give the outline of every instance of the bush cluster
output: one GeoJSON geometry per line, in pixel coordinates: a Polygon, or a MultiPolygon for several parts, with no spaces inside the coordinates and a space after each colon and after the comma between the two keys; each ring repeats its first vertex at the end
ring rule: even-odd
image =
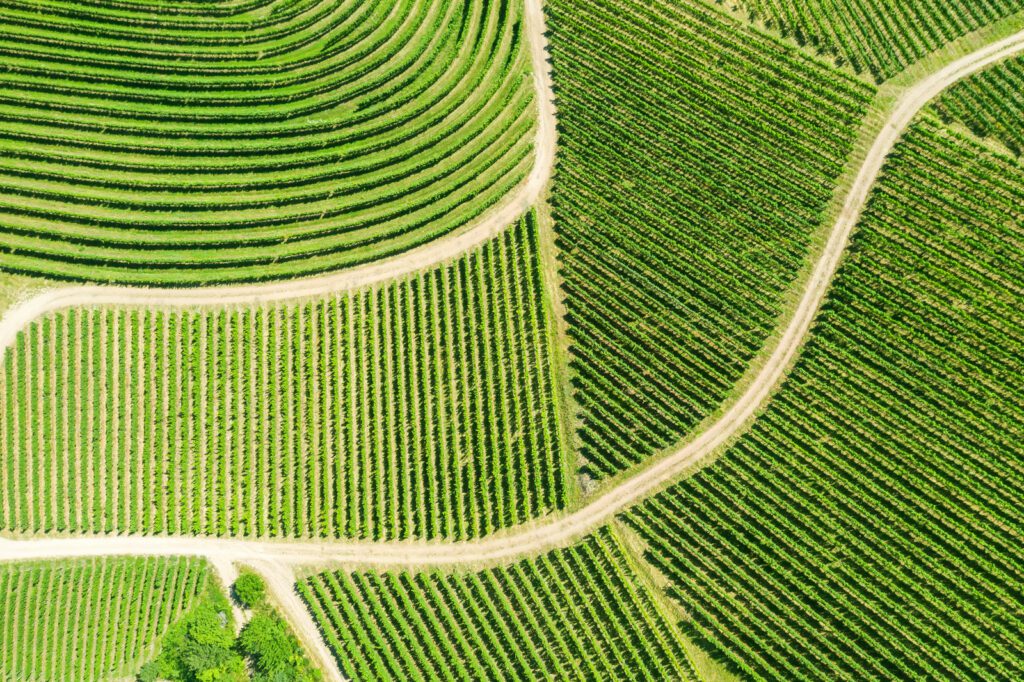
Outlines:
{"type": "Polygon", "coordinates": [[[243,571],[232,587],[232,593],[242,606],[253,611],[252,617],[236,638],[230,616],[230,603],[217,589],[211,588],[208,598],[174,626],[165,638],[161,652],[157,659],[143,667],[137,677],[138,682],[156,682],[160,680],[177,682],[318,682],[322,677],[307,659],[298,641],[286,624],[266,601],[266,585],[259,575],[251,571],[243,571]]]}

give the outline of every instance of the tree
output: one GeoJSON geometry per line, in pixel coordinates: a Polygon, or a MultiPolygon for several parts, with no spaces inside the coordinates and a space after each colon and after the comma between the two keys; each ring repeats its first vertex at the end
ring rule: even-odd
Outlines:
{"type": "Polygon", "coordinates": [[[171,680],[177,682],[248,682],[244,659],[234,648],[235,640],[232,626],[226,610],[229,606],[226,599],[217,592],[211,591],[209,601],[200,604],[170,629],[163,641],[161,652],[155,661],[143,667],[136,679],[142,682],[154,682],[158,680],[171,680]]]}
{"type": "Polygon", "coordinates": [[[283,622],[269,615],[259,614],[252,618],[239,635],[239,646],[244,653],[252,657],[257,670],[266,673],[271,673],[288,665],[295,650],[283,622]]]}
{"type": "Polygon", "coordinates": [[[202,643],[195,641],[189,641],[181,654],[181,661],[191,680],[198,682],[246,682],[248,678],[242,658],[231,649],[211,643],[202,643]]]}
{"type": "Polygon", "coordinates": [[[252,571],[243,571],[235,582],[233,588],[236,599],[245,607],[250,609],[262,603],[265,597],[266,591],[266,586],[263,580],[259,575],[252,571]]]}
{"type": "Polygon", "coordinates": [[[230,604],[218,585],[209,585],[205,601],[199,604],[169,629],[163,640],[160,653],[154,661],[143,666],[136,678],[138,682],[157,682],[164,679],[179,682],[322,682],[322,676],[307,658],[299,642],[286,624],[265,601],[266,586],[258,574],[246,570],[232,586],[238,600],[254,610],[253,617],[236,639],[229,614],[230,604]],[[251,662],[253,674],[250,680],[245,658],[251,662]]]}
{"type": "Polygon", "coordinates": [[[243,629],[238,639],[238,649],[245,655],[249,657],[257,674],[253,678],[253,682],[315,682],[321,679],[319,672],[312,666],[301,649],[298,641],[290,631],[285,622],[276,614],[262,612],[256,614],[243,629]]]}

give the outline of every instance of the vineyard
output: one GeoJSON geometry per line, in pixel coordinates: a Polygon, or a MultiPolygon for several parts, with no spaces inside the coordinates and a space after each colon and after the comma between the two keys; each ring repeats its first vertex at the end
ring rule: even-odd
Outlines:
{"type": "Polygon", "coordinates": [[[959,83],[949,90],[936,102],[935,107],[945,122],[962,124],[978,136],[998,141],[1018,157],[1024,155],[1024,60],[1016,58],[997,65],[959,83]]]}
{"type": "Polygon", "coordinates": [[[294,0],[237,7],[225,16],[213,2],[167,7],[108,2],[14,1],[0,10],[0,269],[62,279],[173,285],[259,280],[328,271],[405,250],[457,229],[484,213],[524,180],[530,168],[536,116],[528,50],[524,49],[520,2],[465,0],[367,2],[294,0]]]}
{"type": "Polygon", "coordinates": [[[53,531],[373,538],[468,538],[524,521],[566,504],[566,465],[560,439],[535,220],[531,217],[456,262],[385,284],[305,301],[253,306],[179,310],[120,307],[73,309],[52,313],[26,328],[0,365],[0,499],[0,528],[23,532],[53,531]]]}
{"type": "Polygon", "coordinates": [[[1024,675],[1024,638],[1020,606],[1024,601],[1024,450],[1021,437],[1024,407],[1024,225],[1019,218],[1024,192],[1024,171],[1012,161],[942,128],[933,115],[917,123],[890,159],[810,341],[790,378],[749,432],[714,465],[625,516],[650,544],[649,559],[672,579],[672,593],[688,613],[687,630],[726,657],[749,679],[825,680],[912,679],[1021,679],[1024,675]]]}
{"type": "Polygon", "coordinates": [[[825,54],[834,55],[840,64],[848,64],[859,73],[864,73],[881,82],[901,72],[908,66],[953,40],[1024,9],[1019,0],[875,0],[868,2],[862,0],[738,0],[738,4],[755,20],[825,54]]]}
{"type": "Polygon", "coordinates": [[[696,679],[677,632],[645,584],[638,579],[618,537],[605,528],[575,546],[502,568],[462,573],[322,573],[301,581],[298,587],[320,625],[347,680],[430,679],[482,680],[487,679],[569,679],[662,680],[696,679]]]}
{"type": "Polygon", "coordinates": [[[0,0],[0,681],[341,682],[348,680],[593,680],[752,681],[1024,680],[1024,0],[0,0]]]}
{"type": "Polygon", "coordinates": [[[160,558],[106,558],[55,562],[0,563],[0,678],[22,682],[52,682],[60,679],[87,682],[114,679],[131,679],[142,663],[154,656],[165,632],[202,597],[212,578],[206,563],[196,559],[160,558]]]}
{"type": "Polygon", "coordinates": [[[616,473],[675,442],[723,401],[765,340],[781,310],[781,301],[806,255],[872,92],[869,87],[839,74],[719,13],[699,1],[552,0],[548,6],[560,125],[559,167],[552,193],[573,347],[576,396],[583,414],[579,436],[591,476],[616,473]],[[625,38],[609,42],[610,33],[625,38]]]}

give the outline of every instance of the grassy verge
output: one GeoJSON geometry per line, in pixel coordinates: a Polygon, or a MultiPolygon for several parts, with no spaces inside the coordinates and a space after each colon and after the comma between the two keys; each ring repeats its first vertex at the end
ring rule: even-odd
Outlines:
{"type": "Polygon", "coordinates": [[[565,469],[566,493],[566,503],[570,508],[579,501],[584,490],[571,482],[577,481],[577,472],[582,463],[580,456],[580,444],[576,434],[581,426],[579,409],[576,403],[571,382],[571,341],[568,331],[563,283],[557,257],[557,247],[555,241],[554,221],[547,198],[543,197],[535,208],[538,224],[540,269],[545,292],[543,304],[545,316],[549,324],[550,360],[555,388],[553,398],[556,402],[556,414],[559,420],[559,429],[565,469]]]}
{"type": "Polygon", "coordinates": [[[52,284],[42,279],[10,273],[0,270],[0,317],[13,306],[39,292],[52,284]]]}

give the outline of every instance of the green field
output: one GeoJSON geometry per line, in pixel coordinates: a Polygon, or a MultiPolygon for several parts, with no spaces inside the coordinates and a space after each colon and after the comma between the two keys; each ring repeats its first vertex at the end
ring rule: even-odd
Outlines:
{"type": "Polygon", "coordinates": [[[832,0],[734,0],[735,4],[745,9],[751,18],[822,53],[834,56],[840,64],[844,64],[881,82],[899,73],[912,64],[951,41],[1024,9],[1019,0],[832,0]]]}
{"type": "Polygon", "coordinates": [[[1002,144],[1016,156],[1024,155],[1024,59],[1015,58],[987,69],[957,84],[951,88],[935,103],[935,107],[945,122],[963,124],[976,135],[1002,144]]]}
{"type": "Polygon", "coordinates": [[[1024,226],[1018,217],[1024,190],[1024,171],[1012,161],[943,130],[930,115],[914,126],[889,162],[810,341],[789,380],[751,430],[713,466],[626,515],[651,545],[650,560],[673,579],[671,591],[689,614],[686,628],[751,679],[1016,679],[1024,675],[1024,641],[1019,618],[1024,597],[1024,557],[1019,530],[1024,527],[1024,450],[1019,432],[1024,421],[1024,289],[1024,226]]]}
{"type": "Polygon", "coordinates": [[[552,193],[573,355],[574,383],[582,414],[579,434],[590,475],[616,473],[675,442],[723,401],[772,330],[786,292],[806,256],[871,95],[871,89],[757,33],[695,0],[645,2],[553,0],[548,6],[561,135],[559,165],[552,193]],[[630,39],[608,41],[611,30],[630,39]]]}
{"type": "Polygon", "coordinates": [[[506,567],[472,572],[434,572],[412,573],[339,572],[318,574],[300,582],[298,587],[319,623],[345,677],[360,680],[425,679],[485,680],[490,679],[537,680],[541,679],[690,680],[697,679],[675,628],[634,568],[620,539],[607,528],[568,549],[556,551],[506,567]]]}
{"type": "Polygon", "coordinates": [[[162,638],[173,624],[203,599],[213,580],[206,562],[196,559],[154,558],[101,558],[47,562],[0,563],[0,678],[19,682],[92,681],[132,678],[143,663],[156,656],[162,638]]]}
{"type": "Polygon", "coordinates": [[[0,0],[0,314],[0,499],[0,682],[306,682],[440,680],[788,681],[1024,680],[1024,16],[1021,0],[0,0]]]}
{"type": "Polygon", "coordinates": [[[21,334],[0,367],[1,528],[24,532],[53,531],[392,538],[478,536],[564,506],[567,497],[566,462],[562,449],[535,223],[530,217],[487,245],[449,264],[386,284],[295,303],[179,311],[133,308],[72,309],[47,315],[21,334]]]}
{"type": "Polygon", "coordinates": [[[281,2],[228,16],[166,14],[129,3],[74,3],[48,0],[36,3],[12,2],[3,8],[0,60],[0,268],[53,278],[167,285],[260,280],[323,272],[405,250],[466,225],[492,207],[524,179],[530,168],[536,115],[529,57],[524,45],[519,3],[485,1],[281,2]]]}

